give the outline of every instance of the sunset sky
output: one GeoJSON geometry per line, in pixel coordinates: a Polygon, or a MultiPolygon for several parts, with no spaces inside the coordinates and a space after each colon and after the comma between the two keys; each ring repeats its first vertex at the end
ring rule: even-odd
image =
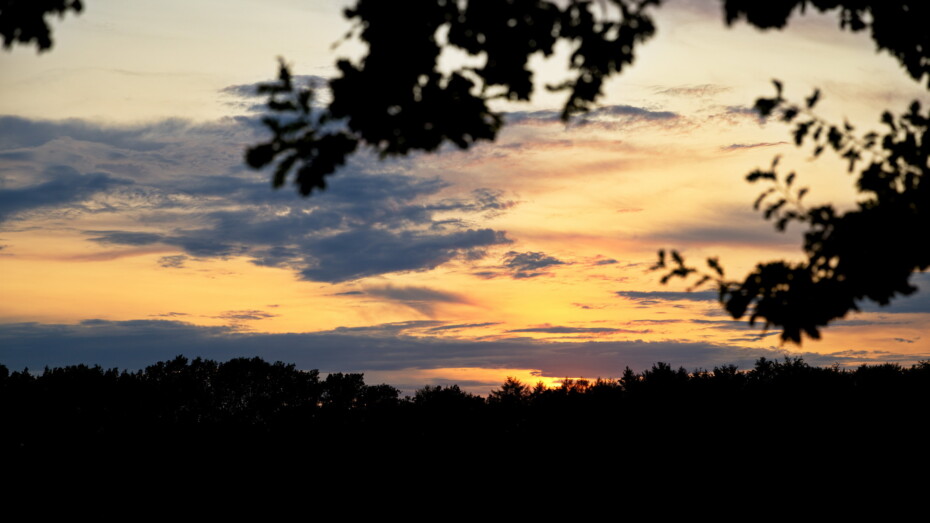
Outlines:
{"type": "MultiPolygon", "coordinates": [[[[510,376],[551,383],[565,377],[618,377],[626,366],[639,371],[660,360],[690,369],[733,363],[748,369],[758,357],[802,356],[812,364],[910,363],[930,358],[930,292],[921,292],[881,309],[872,303],[800,346],[780,343],[779,333],[727,317],[712,290],[687,293],[685,283],[659,284],[659,274],[649,271],[659,249],[680,249],[694,263],[718,255],[730,278],[742,278],[757,262],[800,258],[801,230],[777,233],[751,205],[764,186],[747,184],[745,174],[781,155],[784,172],[797,169],[799,184],[810,187],[808,203],[833,202],[846,209],[857,197],[845,164],[827,155],[811,162],[809,149],[795,148],[787,125],[761,121],[750,109],[756,97],[773,95],[772,78],[783,81],[788,99],[800,101],[818,87],[823,91],[817,113],[832,122],[847,120],[863,131],[880,128],[881,111],[903,112],[914,98],[930,104],[930,96],[886,53],[877,53],[868,35],[840,32],[836,14],[795,16],[785,32],[761,32],[741,24],[727,29],[718,1],[671,0],[656,11],[657,35],[639,48],[635,65],[609,82],[598,109],[567,126],[557,118],[564,98],[541,90],[530,104],[497,105],[508,123],[496,143],[384,161],[364,151],[333,176],[326,192],[302,199],[291,187],[273,191],[269,174],[245,167],[243,151],[267,137],[259,122],[263,99],[254,95],[254,84],[275,78],[278,56],[308,80],[324,84],[339,57],[359,57],[363,47],[351,40],[333,48],[350,27],[336,1],[262,0],[149,1],[88,0],[83,14],[52,20],[54,48],[39,55],[33,45],[0,52],[0,360],[13,370],[82,363],[134,369],[181,354],[223,360],[237,356],[259,356],[325,372],[364,372],[368,383],[387,382],[409,392],[423,385],[454,383],[483,394],[510,376]]],[[[533,59],[539,84],[565,79],[566,47],[551,60],[533,59]]],[[[917,274],[912,282],[930,290],[930,274],[917,274]]]]}

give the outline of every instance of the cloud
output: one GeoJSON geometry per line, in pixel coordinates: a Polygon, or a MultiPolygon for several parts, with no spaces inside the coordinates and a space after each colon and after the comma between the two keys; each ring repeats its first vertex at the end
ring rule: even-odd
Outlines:
{"type": "MultiPolygon", "coordinates": [[[[265,112],[267,108],[265,102],[269,95],[259,93],[259,86],[271,82],[271,81],[232,85],[218,91],[222,94],[231,96],[239,100],[229,105],[252,112],[265,112]]],[[[314,91],[314,104],[319,104],[324,100],[329,98],[328,78],[315,75],[292,75],[292,83],[297,88],[308,87],[314,91]]]]}
{"type": "Polygon", "coordinates": [[[726,114],[740,115],[744,115],[756,117],[759,117],[759,113],[753,107],[743,106],[726,106],[726,114]]]}
{"type": "Polygon", "coordinates": [[[565,265],[565,262],[542,252],[525,252],[521,253],[514,251],[510,251],[504,255],[504,262],[503,267],[509,270],[514,279],[518,279],[531,278],[549,274],[543,270],[547,268],[559,265],[565,265]]]}
{"type": "Polygon", "coordinates": [[[168,268],[180,268],[184,267],[184,263],[189,257],[182,255],[174,255],[172,256],[165,256],[160,258],[158,263],[161,267],[168,268]]]}
{"type": "Polygon", "coordinates": [[[616,294],[621,297],[638,302],[644,305],[655,304],[664,301],[718,301],[719,294],[715,291],[677,292],[651,291],[617,291],[616,294]]]}
{"type": "Polygon", "coordinates": [[[256,320],[265,319],[278,316],[277,314],[268,313],[260,310],[235,310],[231,311],[226,311],[215,317],[217,318],[235,321],[256,320]]]}
{"type": "Polygon", "coordinates": [[[128,185],[130,182],[118,179],[104,173],[81,173],[70,167],[58,165],[46,167],[44,174],[51,179],[40,183],[19,188],[0,190],[0,223],[18,214],[30,211],[55,207],[79,206],[83,201],[96,194],[120,186],[128,185]]]}
{"type": "Polygon", "coordinates": [[[103,244],[127,245],[136,246],[150,245],[161,242],[166,238],[163,235],[154,233],[103,230],[97,231],[85,231],[85,233],[93,236],[88,240],[103,244]]]}
{"type": "Polygon", "coordinates": [[[537,111],[512,111],[504,114],[504,118],[508,125],[532,124],[543,123],[551,123],[562,122],[560,112],[552,110],[539,110],[537,111]]]}
{"type": "Polygon", "coordinates": [[[628,120],[647,120],[651,121],[662,120],[669,120],[678,118],[679,114],[668,111],[654,111],[638,107],[626,105],[612,105],[598,108],[586,114],[586,116],[591,118],[602,117],[624,117],[628,120]]]}
{"type": "MultiPolygon", "coordinates": [[[[151,151],[162,149],[168,143],[159,139],[169,137],[170,133],[157,137],[149,125],[128,126],[105,126],[80,120],[69,120],[55,121],[33,120],[12,116],[0,116],[0,150],[36,147],[57,139],[64,138],[88,142],[103,143],[117,148],[138,151],[151,151]]],[[[180,120],[166,120],[160,124],[164,129],[182,127],[187,124],[180,120]]]]}
{"type": "MultiPolygon", "coordinates": [[[[18,118],[0,132],[0,143],[29,149],[17,152],[30,163],[23,171],[47,172],[48,182],[0,191],[0,219],[42,207],[44,218],[66,209],[111,214],[110,224],[126,223],[103,230],[85,226],[89,241],[105,245],[163,245],[178,248],[180,256],[203,258],[247,257],[257,265],[290,269],[302,279],[335,283],[392,273],[430,270],[455,259],[471,261],[485,257],[487,249],[512,242],[503,231],[473,226],[472,218],[497,216],[517,205],[502,192],[480,187],[458,198],[447,195],[450,184],[436,177],[421,177],[407,174],[408,160],[381,162],[361,154],[331,178],[328,191],[303,199],[288,191],[271,191],[266,173],[249,172],[242,163],[242,145],[257,142],[256,119],[237,118],[208,124],[196,124],[175,120],[136,126],[108,127],[82,121],[38,122],[18,118]],[[53,167],[52,159],[67,153],[70,162],[79,167],[104,167],[100,173],[81,174],[76,167],[53,167]]],[[[80,227],[80,220],[72,220],[72,226],[80,227]]],[[[164,259],[172,267],[178,262],[164,259]]]]}
{"type": "Polygon", "coordinates": [[[573,306],[586,310],[602,309],[607,307],[605,306],[607,305],[595,305],[579,303],[572,303],[573,306]]]}
{"type": "Polygon", "coordinates": [[[458,324],[445,325],[427,329],[431,332],[439,332],[444,331],[477,328],[489,326],[498,325],[502,322],[486,322],[482,323],[458,324]]]}
{"type": "Polygon", "coordinates": [[[749,149],[756,148],[769,147],[787,144],[789,143],[785,141],[781,141],[779,142],[763,142],[748,144],[736,143],[721,147],[721,150],[731,151],[736,150],[749,149]]]}
{"type": "Polygon", "coordinates": [[[657,242],[681,246],[695,246],[699,247],[716,246],[757,247],[789,247],[795,250],[800,244],[800,239],[795,235],[777,232],[771,222],[765,220],[762,213],[740,208],[722,208],[706,218],[704,222],[693,219],[676,225],[667,225],[661,229],[649,233],[649,238],[657,242]]]}
{"type": "Polygon", "coordinates": [[[911,276],[911,283],[919,289],[916,292],[907,296],[899,296],[895,298],[887,305],[883,306],[871,301],[864,301],[859,303],[860,310],[864,312],[870,312],[894,314],[930,314],[930,273],[916,273],[911,276]]]}
{"type": "MultiPolygon", "coordinates": [[[[667,122],[680,118],[679,114],[668,111],[658,111],[627,105],[610,105],[598,108],[572,118],[568,123],[569,128],[582,128],[590,126],[595,126],[603,128],[616,129],[632,124],[648,122],[667,122]]],[[[561,118],[561,112],[550,110],[541,110],[537,111],[517,111],[505,113],[505,120],[510,125],[537,125],[556,124],[565,125],[561,118]]]]}
{"type": "Polygon", "coordinates": [[[431,289],[427,287],[413,286],[397,286],[387,285],[385,286],[374,286],[365,288],[365,294],[383,299],[406,306],[428,316],[433,316],[437,303],[470,304],[467,298],[459,294],[431,289]]]}
{"type": "Polygon", "coordinates": [[[301,277],[308,280],[335,283],[354,280],[387,273],[430,270],[456,258],[467,259],[478,259],[485,256],[485,249],[492,246],[511,243],[503,232],[487,229],[458,231],[438,234],[409,231],[394,232],[382,229],[367,228],[329,236],[304,240],[304,247],[312,259],[313,265],[300,270],[301,277]]]}
{"type": "MultiPolygon", "coordinates": [[[[706,326],[710,328],[725,330],[753,330],[758,331],[760,336],[762,335],[762,328],[759,324],[751,325],[748,321],[728,319],[729,320],[715,320],[694,319],[685,321],[687,321],[693,324],[706,326]]],[[[780,333],[780,331],[774,331],[774,333],[780,333]]],[[[715,298],[716,301],[716,292],[714,292],[715,298]]]]}
{"type": "Polygon", "coordinates": [[[757,335],[740,337],[730,338],[727,341],[731,343],[746,343],[758,341],[768,337],[781,334],[780,332],[776,331],[774,332],[768,332],[760,333],[757,335]]]}
{"type": "Polygon", "coordinates": [[[685,97],[699,97],[697,98],[711,97],[732,90],[732,88],[713,84],[702,84],[698,85],[683,86],[663,88],[656,88],[656,94],[662,94],[670,96],[685,97]]]}
{"type": "Polygon", "coordinates": [[[543,327],[538,327],[508,330],[507,333],[540,333],[563,334],[598,334],[621,333],[627,333],[642,334],[652,332],[648,330],[633,330],[613,328],[597,327],[578,327],[556,326],[545,326],[543,327]]]}
{"type": "Polygon", "coordinates": [[[553,342],[521,338],[487,341],[404,336],[405,330],[438,327],[444,323],[435,321],[405,322],[311,333],[269,334],[237,331],[234,327],[203,327],[177,321],[157,320],[108,321],[88,320],[76,325],[51,325],[32,323],[0,324],[0,361],[13,370],[83,363],[130,369],[142,368],[156,361],[170,359],[179,354],[223,360],[235,357],[259,356],[267,360],[294,363],[301,369],[319,369],[324,372],[366,372],[395,370],[456,368],[537,369],[541,375],[552,377],[577,376],[598,377],[619,376],[625,366],[641,371],[660,361],[691,369],[734,364],[749,369],[759,357],[780,358],[786,355],[802,357],[812,365],[880,363],[893,361],[908,362],[928,357],[924,355],[866,352],[819,354],[682,341],[587,341],[553,342]]]}

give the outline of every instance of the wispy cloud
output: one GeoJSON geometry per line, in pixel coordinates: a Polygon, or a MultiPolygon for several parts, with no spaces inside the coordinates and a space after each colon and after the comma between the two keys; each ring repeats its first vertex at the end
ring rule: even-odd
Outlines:
{"type": "Polygon", "coordinates": [[[457,330],[468,329],[492,326],[501,324],[501,322],[485,322],[481,323],[457,324],[444,325],[427,329],[431,332],[440,332],[444,331],[457,330]]]}
{"type": "Polygon", "coordinates": [[[406,306],[430,317],[434,315],[436,305],[444,303],[455,304],[469,304],[471,300],[460,294],[438,290],[420,286],[401,286],[386,285],[365,287],[364,294],[370,296],[375,297],[406,306]]]}
{"type": "Polygon", "coordinates": [[[742,143],[736,143],[721,147],[721,150],[730,151],[749,149],[770,147],[788,144],[788,142],[784,141],[778,142],[763,142],[746,144],[742,143]]]}
{"type": "MultiPolygon", "coordinates": [[[[679,114],[669,111],[659,111],[628,105],[609,105],[595,109],[571,119],[568,123],[569,128],[582,128],[593,126],[604,128],[617,129],[635,124],[651,122],[659,122],[666,123],[680,118],[679,114]]],[[[518,111],[506,113],[505,118],[509,125],[538,125],[555,124],[566,125],[561,119],[561,112],[552,110],[540,110],[536,111],[518,111]]]]}
{"type": "Polygon", "coordinates": [[[718,301],[718,293],[713,291],[678,292],[656,291],[617,291],[616,294],[620,297],[635,301],[643,305],[647,305],[654,304],[665,301],[718,301]]]}
{"type": "Polygon", "coordinates": [[[731,91],[733,88],[715,84],[702,84],[698,85],[691,85],[671,87],[655,87],[655,93],[669,96],[684,97],[692,97],[701,98],[712,97],[725,92],[731,91]]]}
{"type": "Polygon", "coordinates": [[[174,255],[172,256],[164,256],[159,259],[159,265],[165,268],[180,268],[184,267],[184,262],[189,259],[187,256],[181,255],[174,255]]]}
{"type": "Polygon", "coordinates": [[[641,371],[660,361],[691,369],[734,363],[741,368],[750,368],[759,357],[780,358],[786,355],[799,356],[814,365],[838,363],[845,365],[926,359],[928,355],[864,351],[826,354],[740,347],[701,342],[673,341],[585,341],[563,342],[540,341],[524,338],[485,341],[403,336],[404,331],[442,326],[443,322],[431,321],[405,322],[300,334],[267,334],[237,331],[234,327],[201,327],[176,321],[156,320],[111,321],[89,320],[76,325],[0,324],[0,360],[11,369],[36,368],[82,363],[133,369],[180,355],[220,359],[250,356],[296,363],[299,368],[347,372],[413,369],[466,368],[502,368],[537,369],[542,376],[619,376],[625,366],[641,371]]]}
{"type": "Polygon", "coordinates": [[[561,334],[612,334],[621,333],[644,334],[652,332],[648,330],[634,330],[603,327],[580,327],[558,326],[543,326],[541,327],[536,327],[507,330],[506,333],[538,333],[561,334]]]}

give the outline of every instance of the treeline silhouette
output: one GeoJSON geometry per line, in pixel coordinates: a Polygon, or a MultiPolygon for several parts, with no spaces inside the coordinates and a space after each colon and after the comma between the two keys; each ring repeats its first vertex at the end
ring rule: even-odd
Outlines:
{"type": "Polygon", "coordinates": [[[0,364],[0,412],[3,454],[29,460],[102,452],[120,456],[164,457],[222,455],[260,461],[278,453],[315,460],[363,459],[398,459],[402,455],[439,455],[464,461],[504,456],[513,459],[543,452],[549,457],[593,459],[603,453],[636,453],[628,459],[642,459],[651,452],[671,452],[692,455],[748,451],[759,446],[813,439],[844,449],[924,443],[926,411],[930,398],[930,361],[907,367],[896,364],[862,366],[855,370],[811,366],[799,358],[776,361],[761,358],[746,372],[732,365],[690,372],[660,362],[639,374],[627,368],[620,379],[565,379],[559,387],[531,386],[511,377],[485,398],[452,386],[425,386],[406,398],[392,385],[367,385],[362,374],[334,373],[322,378],[318,371],[300,371],[293,364],[269,363],[259,358],[237,358],[226,362],[180,357],[133,372],[80,365],[45,369],[42,373],[12,372],[0,364]]]}

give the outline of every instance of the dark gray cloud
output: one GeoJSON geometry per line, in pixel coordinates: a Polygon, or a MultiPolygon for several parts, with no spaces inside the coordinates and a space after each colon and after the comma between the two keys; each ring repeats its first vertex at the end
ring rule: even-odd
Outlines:
{"type": "Polygon", "coordinates": [[[171,256],[164,256],[159,259],[159,265],[165,268],[180,268],[184,267],[184,263],[189,257],[182,255],[175,255],[171,256]]]}
{"type": "MultiPolygon", "coordinates": [[[[176,321],[156,320],[113,321],[89,320],[76,325],[0,324],[0,362],[15,370],[27,367],[33,369],[82,363],[137,370],[158,360],[170,359],[179,354],[224,360],[229,358],[259,356],[269,361],[281,360],[305,369],[319,369],[324,372],[367,372],[415,369],[457,368],[505,368],[538,369],[543,376],[558,377],[568,376],[607,377],[620,375],[625,366],[641,371],[660,361],[691,369],[733,364],[749,369],[759,357],[778,358],[790,353],[773,349],[754,349],[701,342],[675,341],[647,342],[638,340],[601,342],[581,341],[555,343],[524,338],[483,341],[404,336],[406,330],[436,328],[444,323],[433,321],[405,322],[358,328],[342,328],[324,332],[292,334],[266,334],[238,331],[233,327],[200,327],[176,321]]],[[[923,355],[855,351],[830,354],[791,352],[814,365],[908,362],[929,358],[923,355]]]]}
{"type": "Polygon", "coordinates": [[[176,312],[167,312],[169,313],[158,314],[154,314],[150,316],[154,317],[173,318],[175,317],[188,316],[190,315],[188,313],[176,312]]]}
{"type": "Polygon", "coordinates": [[[103,244],[108,244],[138,246],[155,244],[163,241],[166,237],[156,233],[134,232],[128,231],[93,230],[84,232],[92,236],[88,240],[103,244]]]}
{"type": "MultiPolygon", "coordinates": [[[[13,118],[0,125],[0,152],[13,152],[29,162],[10,189],[0,191],[0,220],[31,210],[56,211],[75,205],[87,212],[115,212],[133,227],[85,231],[89,240],[104,245],[137,246],[159,244],[178,248],[177,255],[200,258],[246,256],[258,265],[290,269],[303,279],[336,283],[389,273],[430,270],[455,259],[476,260],[485,256],[488,248],[511,243],[503,231],[475,227],[472,218],[499,215],[516,205],[501,192],[482,188],[456,198],[440,193],[451,186],[437,177],[427,178],[407,175],[404,160],[383,162],[361,155],[331,178],[328,190],[303,199],[288,190],[272,191],[267,174],[248,171],[243,165],[242,146],[259,141],[254,118],[229,119],[205,125],[173,120],[137,126],[108,127],[82,121],[42,122],[13,118]],[[104,169],[99,173],[81,174],[76,168],[44,165],[61,151],[50,141],[68,137],[66,148],[76,164],[104,169]],[[48,181],[20,187],[29,172],[47,172],[48,181]],[[94,206],[77,205],[92,197],[94,206]],[[145,231],[134,225],[145,223],[145,231]]],[[[162,264],[177,266],[181,258],[162,258],[162,264]]],[[[243,86],[234,86],[229,93],[241,92],[243,86]]]]}
{"type": "Polygon", "coordinates": [[[0,153],[0,160],[13,161],[29,161],[34,159],[34,155],[30,152],[26,151],[15,151],[11,152],[6,152],[0,153]]]}
{"type": "Polygon", "coordinates": [[[467,303],[467,299],[459,294],[435,290],[427,287],[413,286],[400,286],[386,285],[384,286],[374,286],[365,288],[365,293],[370,295],[398,301],[421,301],[455,303],[467,303]]]}
{"type": "Polygon", "coordinates": [[[47,167],[44,174],[50,179],[27,187],[0,190],[0,222],[10,219],[17,214],[35,210],[55,207],[59,208],[76,205],[96,194],[120,186],[124,186],[131,183],[103,173],[81,173],[68,166],[55,165],[47,167]]]}
{"type": "Polygon", "coordinates": [[[557,326],[545,326],[543,327],[537,327],[508,330],[507,333],[539,333],[562,334],[597,334],[620,333],[629,333],[642,334],[652,332],[648,330],[631,330],[614,328],[598,327],[579,327],[557,326]]]}
{"type": "MultiPolygon", "coordinates": [[[[227,96],[226,104],[242,112],[261,115],[270,112],[267,105],[268,93],[259,93],[259,88],[262,84],[271,83],[271,78],[268,81],[234,85],[221,89],[220,93],[227,96]]],[[[314,111],[321,109],[331,100],[331,93],[329,89],[329,78],[313,75],[292,75],[293,86],[299,89],[310,88],[313,94],[311,102],[314,111]]]]}
{"type": "Polygon", "coordinates": [[[215,317],[217,318],[235,321],[258,320],[270,318],[278,316],[277,314],[269,313],[259,310],[234,310],[232,311],[226,311],[215,317]]]}
{"type": "MultiPolygon", "coordinates": [[[[259,93],[259,86],[269,82],[257,82],[245,84],[239,84],[226,87],[220,90],[221,93],[231,95],[242,98],[267,98],[267,94],[263,94],[259,93]]],[[[292,84],[298,87],[308,87],[312,89],[320,89],[327,88],[329,80],[325,77],[314,75],[292,75],[292,84]]]]}
{"type": "Polygon", "coordinates": [[[466,304],[470,302],[466,297],[459,294],[418,286],[400,286],[387,285],[366,287],[364,291],[366,295],[375,297],[406,306],[428,316],[433,316],[436,304],[442,303],[466,304]]]}
{"type": "Polygon", "coordinates": [[[787,144],[789,143],[785,141],[781,141],[779,142],[763,142],[748,144],[736,143],[721,147],[722,150],[729,150],[727,151],[737,150],[769,147],[787,144]]]}
{"type": "Polygon", "coordinates": [[[606,305],[595,305],[579,303],[572,303],[573,306],[583,309],[587,310],[602,309],[606,308],[606,305]]]}
{"type": "Polygon", "coordinates": [[[504,115],[506,122],[511,125],[517,125],[525,123],[548,123],[561,122],[561,112],[552,110],[540,110],[536,111],[515,111],[509,112],[504,115]]]}
{"type": "Polygon", "coordinates": [[[774,332],[764,332],[757,335],[729,338],[726,340],[730,343],[746,343],[758,341],[772,336],[779,335],[781,331],[776,331],[774,332]]]}
{"type": "Polygon", "coordinates": [[[428,331],[433,332],[437,332],[453,330],[458,330],[483,327],[497,325],[501,324],[501,322],[485,322],[483,323],[459,324],[444,325],[428,329],[428,331]]]}
{"type": "MultiPolygon", "coordinates": [[[[725,330],[753,330],[758,331],[761,336],[763,328],[761,322],[751,326],[747,320],[735,320],[731,319],[723,320],[714,320],[694,319],[692,320],[685,320],[692,324],[709,328],[725,330]]],[[[781,331],[776,331],[777,333],[781,331]]]]}
{"type": "Polygon", "coordinates": [[[184,120],[167,120],[154,124],[127,126],[106,126],[81,120],[68,120],[54,121],[34,120],[11,116],[0,116],[0,152],[12,149],[37,147],[57,139],[66,138],[80,141],[105,144],[114,148],[135,151],[155,151],[163,148],[172,141],[170,137],[178,131],[186,129],[191,125],[184,120]]]}
{"type": "Polygon", "coordinates": [[[603,259],[595,262],[594,261],[594,265],[610,265],[619,263],[617,260],[613,259],[603,259]]]}
{"type": "Polygon", "coordinates": [[[732,88],[713,84],[703,84],[699,85],[695,85],[671,87],[662,87],[656,88],[656,94],[662,94],[670,96],[685,97],[694,97],[701,98],[714,96],[718,94],[732,90],[732,88]]]}
{"type": "Polygon", "coordinates": [[[831,324],[831,327],[855,327],[881,325],[903,325],[905,322],[896,322],[872,320],[867,320],[857,319],[855,320],[841,319],[831,324]]]}
{"type": "Polygon", "coordinates": [[[504,255],[504,262],[503,267],[509,271],[514,279],[519,279],[530,278],[550,274],[543,269],[568,263],[541,252],[522,252],[510,251],[504,255]]]}
{"type": "Polygon", "coordinates": [[[609,117],[624,117],[634,120],[646,120],[650,121],[675,119],[679,117],[677,113],[666,111],[654,111],[638,107],[626,105],[614,105],[610,106],[604,106],[587,113],[587,120],[596,117],[606,116],[609,117]]]}
{"type": "MultiPolygon", "coordinates": [[[[613,127],[619,125],[641,122],[670,121],[681,117],[677,113],[666,111],[655,111],[639,107],[624,105],[611,105],[598,108],[573,118],[569,123],[569,127],[584,127],[592,125],[613,127]]],[[[512,125],[561,123],[561,112],[551,110],[540,110],[538,111],[518,111],[506,113],[505,118],[507,123],[512,125]]]]}
{"type": "Polygon", "coordinates": [[[677,226],[671,226],[649,233],[649,239],[681,247],[693,245],[703,247],[717,245],[726,246],[731,245],[748,246],[793,247],[801,248],[801,240],[798,236],[790,234],[793,230],[790,225],[786,233],[777,232],[772,223],[765,220],[761,212],[754,212],[748,204],[746,208],[719,209],[714,216],[707,216],[708,223],[683,222],[677,226]]]}
{"type": "Polygon", "coordinates": [[[759,117],[759,113],[753,107],[743,106],[726,106],[726,114],[739,115],[744,115],[748,116],[759,117]]]}
{"type": "Polygon", "coordinates": [[[719,294],[715,291],[676,292],[654,291],[617,291],[616,294],[621,297],[636,301],[642,304],[654,304],[666,301],[718,301],[719,294]]]}
{"type": "Polygon", "coordinates": [[[412,231],[395,232],[383,229],[365,228],[319,238],[309,238],[304,243],[305,248],[312,258],[314,265],[301,269],[300,274],[304,279],[335,283],[388,273],[417,271],[433,269],[453,259],[477,259],[484,256],[486,247],[511,243],[503,232],[489,229],[455,231],[439,233],[412,231]]]}

